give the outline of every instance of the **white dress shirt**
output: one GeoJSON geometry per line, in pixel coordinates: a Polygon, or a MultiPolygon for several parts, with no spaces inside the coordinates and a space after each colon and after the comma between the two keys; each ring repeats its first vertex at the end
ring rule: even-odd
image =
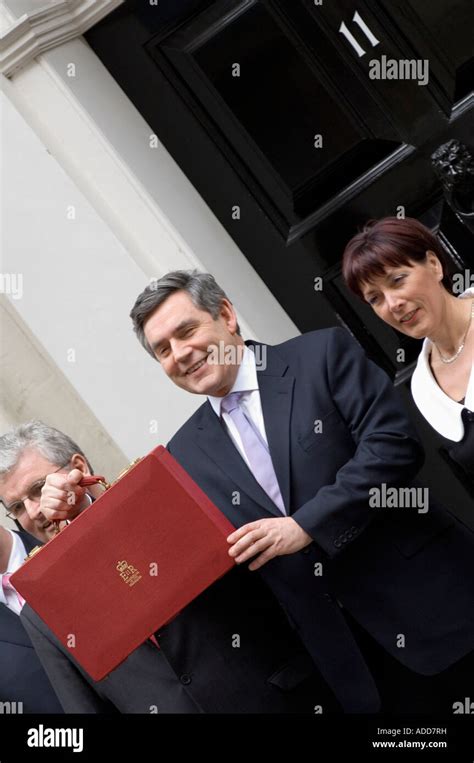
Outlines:
{"type": "MultiPolygon", "coordinates": [[[[2,573],[12,574],[18,570],[22,565],[27,555],[26,549],[20,536],[7,528],[13,539],[13,543],[7,567],[2,573]]],[[[17,595],[14,590],[5,590],[0,584],[0,602],[4,604],[11,610],[19,615],[22,608],[17,595]]]]}
{"type": "MultiPolygon", "coordinates": [[[[239,367],[235,382],[230,392],[246,392],[241,396],[240,405],[246,416],[252,420],[267,445],[268,441],[265,429],[257,375],[255,354],[249,347],[245,346],[243,352],[242,361],[239,367]]],[[[229,434],[237,449],[249,468],[251,467],[244,449],[240,435],[235,424],[228,413],[221,413],[222,397],[208,396],[208,400],[217,416],[223,418],[229,434]]]]}

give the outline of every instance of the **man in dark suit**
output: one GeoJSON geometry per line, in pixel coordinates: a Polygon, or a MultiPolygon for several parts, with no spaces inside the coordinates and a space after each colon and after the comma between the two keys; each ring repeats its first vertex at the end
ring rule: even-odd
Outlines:
{"type": "MultiPolygon", "coordinates": [[[[61,706],[68,712],[200,712],[154,644],[146,643],[122,665],[102,682],[94,683],[65,651],[42,622],[45,636],[27,619],[36,617],[35,613],[22,602],[6,578],[3,596],[11,611],[5,606],[0,607],[2,645],[0,673],[1,700],[22,701],[24,711],[37,712],[61,712],[61,706]],[[37,653],[42,661],[59,699],[55,697],[47,677],[38,659],[37,653]]],[[[85,488],[79,485],[82,477],[92,473],[92,468],[84,453],[68,435],[40,421],[32,421],[21,425],[0,437],[0,496],[10,518],[24,521],[26,515],[37,535],[48,537],[53,534],[52,519],[47,517],[48,506],[64,505],[68,508],[67,519],[72,520],[102,492],[95,485],[85,488]]],[[[26,555],[37,542],[26,533],[13,533],[0,526],[0,570],[11,574],[20,567],[26,555]]]]}
{"type": "MultiPolygon", "coordinates": [[[[468,675],[466,660],[474,645],[472,537],[452,516],[422,501],[402,508],[402,498],[422,462],[422,449],[386,375],[370,362],[342,328],[314,332],[273,347],[242,341],[233,306],[210,275],[176,271],[150,285],[138,298],[131,314],[139,340],[175,384],[192,393],[206,395],[208,399],[169,442],[168,449],[238,529],[229,538],[229,547],[239,566],[203,593],[157,634],[163,655],[199,707],[205,712],[397,712],[450,711],[457,692],[464,690],[458,676],[468,675]],[[400,500],[383,505],[387,491],[395,491],[400,500]],[[374,506],[373,495],[381,497],[380,507],[374,506]]],[[[43,510],[50,519],[66,519],[68,508],[59,504],[43,510]]],[[[38,633],[48,639],[43,623],[28,613],[38,633]]]]}
{"type": "MultiPolygon", "coordinates": [[[[242,340],[233,306],[210,275],[177,271],[151,284],[137,299],[131,315],[138,338],[174,383],[191,393],[207,395],[208,399],[169,442],[170,452],[239,530],[230,537],[231,553],[240,564],[251,561],[249,569],[262,578],[275,595],[313,661],[345,711],[377,711],[382,693],[382,709],[395,709],[397,689],[410,686],[398,709],[450,709],[460,685],[446,670],[470,653],[474,646],[474,573],[472,566],[473,537],[455,518],[425,501],[426,491],[409,487],[424,458],[414,432],[386,375],[368,359],[344,329],[316,331],[272,347],[242,340]],[[381,680],[380,665],[394,676],[389,687],[381,680]],[[442,674],[437,683],[420,677],[442,674]]],[[[201,665],[193,643],[176,655],[166,635],[160,643],[177,670],[185,663],[198,673],[201,665]]],[[[213,678],[219,665],[203,653],[213,678]]],[[[228,682],[236,682],[238,660],[228,682]]],[[[193,623],[189,618],[189,637],[193,634],[193,623]]]]}
{"type": "Polygon", "coordinates": [[[7,573],[12,574],[23,561],[26,555],[38,544],[37,540],[25,532],[11,532],[0,525],[0,578],[2,582],[0,593],[0,703],[2,703],[2,712],[19,713],[61,713],[62,709],[45,672],[19,617],[22,605],[21,599],[9,585],[7,573]]]}
{"type": "MultiPolygon", "coordinates": [[[[65,434],[39,421],[30,421],[0,436],[0,498],[10,519],[31,532],[12,532],[0,526],[0,569],[2,573],[0,595],[0,636],[1,640],[0,691],[0,701],[15,701],[23,703],[23,712],[63,712],[61,707],[20,619],[23,602],[9,582],[9,575],[17,570],[33,547],[47,541],[54,535],[55,527],[40,511],[41,490],[49,473],[57,480],[60,471],[69,472],[76,467],[80,475],[91,472],[90,465],[79,447],[65,434]]],[[[77,500],[71,504],[70,518],[77,515],[93,498],[76,485],[74,489],[77,500]]]]}

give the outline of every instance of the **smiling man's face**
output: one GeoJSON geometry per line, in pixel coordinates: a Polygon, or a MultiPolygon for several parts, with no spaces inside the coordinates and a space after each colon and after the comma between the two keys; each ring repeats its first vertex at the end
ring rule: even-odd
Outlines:
{"type": "MultiPolygon", "coordinates": [[[[243,345],[243,340],[237,333],[237,318],[231,303],[223,298],[219,314],[215,320],[211,314],[196,307],[186,291],[177,291],[169,296],[150,316],[144,324],[145,337],[168,377],[178,386],[191,393],[215,396],[225,396],[233,386],[238,370],[238,363],[225,363],[223,357],[216,363],[215,347],[222,347],[226,351],[233,346],[243,345]]],[[[232,357],[228,352],[226,358],[232,357]]]]}

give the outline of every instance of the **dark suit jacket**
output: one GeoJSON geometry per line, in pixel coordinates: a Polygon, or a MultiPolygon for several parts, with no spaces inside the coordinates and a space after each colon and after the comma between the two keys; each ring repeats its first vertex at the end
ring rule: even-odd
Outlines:
{"type": "MultiPolygon", "coordinates": [[[[61,713],[62,709],[21,621],[20,617],[3,604],[0,604],[0,702],[23,702],[22,713],[61,713]]],[[[38,541],[26,532],[18,532],[28,554],[33,547],[39,545],[38,541]]]]}
{"type": "MultiPolygon", "coordinates": [[[[267,367],[258,371],[259,388],[270,451],[286,509],[315,541],[299,553],[272,559],[253,578],[261,578],[276,597],[312,658],[346,711],[376,711],[380,705],[377,692],[339,603],[391,654],[410,669],[426,675],[438,673],[472,650],[474,643],[474,601],[473,534],[432,502],[427,514],[408,508],[389,509],[369,507],[369,490],[376,485],[407,486],[422,464],[423,454],[414,431],[387,376],[365,356],[344,329],[330,329],[307,334],[274,347],[267,346],[267,367]],[[316,562],[322,563],[323,575],[314,575],[316,562]]],[[[236,527],[260,518],[281,516],[243,461],[207,400],[170,441],[168,449],[236,527]]],[[[214,590],[213,607],[220,625],[206,630],[207,596],[201,596],[161,633],[161,645],[176,672],[193,673],[193,695],[204,708],[212,703],[211,690],[218,695],[221,675],[229,693],[239,690],[238,660],[232,672],[221,671],[219,659],[229,651],[225,639],[226,623],[238,632],[236,620],[252,632],[252,619],[243,597],[233,597],[232,586],[227,593],[224,577],[220,598],[214,590]],[[212,675],[212,688],[205,683],[212,675]]],[[[266,632],[266,643],[271,651],[274,631],[266,632]]],[[[255,608],[260,594],[255,593],[251,606],[255,608]]],[[[254,675],[254,686],[263,677],[254,675]]]]}
{"type": "Polygon", "coordinates": [[[149,642],[144,643],[102,681],[94,682],[56,638],[40,617],[26,603],[21,618],[67,713],[102,713],[111,712],[134,713],[244,713],[271,713],[314,712],[314,705],[321,704],[325,712],[341,710],[320,678],[309,656],[304,650],[284,614],[262,582],[243,570],[235,570],[212,586],[186,608],[186,617],[180,615],[158,635],[165,646],[160,652],[149,642]],[[175,673],[167,660],[169,655],[175,664],[175,673]],[[198,697],[205,703],[199,706],[198,697]],[[245,601],[243,609],[238,604],[245,601]]]}
{"type": "MultiPolygon", "coordinates": [[[[247,565],[234,569],[193,601],[157,635],[167,663],[202,712],[314,712],[314,707],[352,712],[378,711],[380,703],[377,689],[339,603],[398,660],[417,672],[431,674],[442,670],[471,650],[474,642],[473,536],[450,515],[432,506],[426,515],[411,509],[370,509],[369,489],[381,484],[406,486],[418,470],[423,457],[417,438],[386,375],[370,362],[344,329],[331,329],[305,335],[267,349],[267,365],[258,375],[266,432],[283,499],[289,513],[315,540],[299,553],[273,559],[257,573],[248,572],[247,565]],[[323,575],[315,575],[315,563],[322,563],[323,575]],[[334,694],[321,682],[317,667],[334,694]]],[[[207,400],[171,440],[168,449],[236,527],[260,518],[282,516],[251,474],[207,400]]],[[[135,680],[134,665],[141,677],[149,644],[143,645],[107,679],[95,686],[72,662],[37,615],[25,606],[22,616],[68,711],[115,709],[149,713],[139,698],[143,679],[135,680]]],[[[152,684],[148,684],[147,697],[157,696],[152,684]]]]}
{"type": "Polygon", "coordinates": [[[70,653],[59,641],[44,622],[26,603],[21,614],[21,619],[49,676],[66,713],[160,713],[200,713],[200,709],[187,693],[185,682],[174,674],[162,653],[149,641],[139,647],[120,665],[101,681],[94,681],[73,658],[70,653]]]}

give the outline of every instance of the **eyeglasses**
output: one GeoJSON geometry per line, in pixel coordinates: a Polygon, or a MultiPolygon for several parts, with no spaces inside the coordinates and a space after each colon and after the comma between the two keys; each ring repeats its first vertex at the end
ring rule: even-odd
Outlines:
{"type": "MultiPolygon", "coordinates": [[[[14,502],[8,506],[5,506],[6,516],[14,520],[16,520],[23,515],[26,510],[24,502],[25,500],[38,501],[41,499],[41,493],[42,489],[45,484],[47,477],[44,478],[35,482],[30,488],[26,496],[22,499],[14,502]]],[[[48,473],[57,473],[66,467],[71,462],[69,461],[64,464],[52,472],[48,473]]]]}

